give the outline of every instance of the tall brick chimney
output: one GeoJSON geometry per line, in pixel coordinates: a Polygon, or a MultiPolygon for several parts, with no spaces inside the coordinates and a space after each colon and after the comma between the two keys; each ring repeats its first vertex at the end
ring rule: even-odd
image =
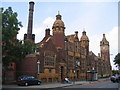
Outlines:
{"type": "Polygon", "coordinates": [[[35,40],[35,36],[36,35],[32,34],[33,24],[33,16],[34,6],[34,2],[32,1],[30,2],[29,3],[29,12],[28,23],[27,34],[24,34],[24,39],[28,39],[34,42],[35,40]]]}

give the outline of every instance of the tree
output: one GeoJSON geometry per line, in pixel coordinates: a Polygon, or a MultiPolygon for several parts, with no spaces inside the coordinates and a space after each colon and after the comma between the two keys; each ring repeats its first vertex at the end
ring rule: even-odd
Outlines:
{"type": "Polygon", "coordinates": [[[16,38],[19,30],[20,30],[20,26],[21,28],[22,26],[21,22],[18,21],[17,16],[18,16],[16,12],[13,12],[11,7],[7,7],[9,8],[4,11],[3,7],[2,9],[1,7],[2,17],[2,61],[4,66],[9,66],[7,65],[11,62],[19,63],[22,59],[24,59],[26,55],[34,52],[34,49],[33,49],[35,46],[35,44],[28,40],[25,40],[24,43],[16,38]]]}
{"type": "Polygon", "coordinates": [[[3,55],[2,59],[3,65],[6,66],[10,63],[8,62],[14,62],[13,60],[16,58],[12,55],[11,54],[15,51],[16,47],[15,49],[16,45],[17,47],[18,41],[16,38],[17,33],[18,35],[19,27],[22,27],[21,21],[20,23],[17,18],[17,13],[12,11],[12,8],[11,7],[7,7],[9,8],[4,11],[3,7],[2,9],[1,7],[2,17],[2,57],[3,55]]]}
{"type": "Polygon", "coordinates": [[[3,67],[2,65],[3,72],[2,70],[3,75],[2,73],[3,77],[3,82],[5,81],[6,73],[6,71],[10,70],[9,69],[8,67],[9,63],[14,62],[14,63],[18,63],[25,58],[26,55],[29,54],[34,53],[35,44],[33,43],[29,40],[21,41],[17,39],[17,36],[18,32],[22,26],[21,22],[18,21],[17,16],[18,16],[16,12],[13,12],[11,7],[7,7],[9,8],[4,11],[4,10],[2,7],[0,10],[1,13],[0,14],[2,14],[2,22],[0,20],[0,23],[2,23],[2,62],[3,64],[2,63],[3,67]]]}
{"type": "Polygon", "coordinates": [[[120,53],[119,53],[115,56],[114,61],[116,66],[117,64],[117,66],[120,70],[120,53]]]}
{"type": "Polygon", "coordinates": [[[120,73],[120,71],[118,70],[112,70],[112,74],[115,75],[119,75],[120,73]]]}

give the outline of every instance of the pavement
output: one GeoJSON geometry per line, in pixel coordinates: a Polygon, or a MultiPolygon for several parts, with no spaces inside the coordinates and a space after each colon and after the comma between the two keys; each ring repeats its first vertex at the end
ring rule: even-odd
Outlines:
{"type": "Polygon", "coordinates": [[[6,88],[13,88],[13,86],[17,87],[16,88],[20,87],[23,88],[21,87],[25,88],[29,88],[27,87],[32,88],[36,88],[47,89],[51,89],[58,88],[67,87],[75,85],[78,85],[87,84],[99,82],[106,81],[110,80],[107,78],[103,79],[100,79],[96,81],[77,81],[70,83],[72,84],[66,83],[44,83],[40,85],[35,85],[27,86],[23,86],[11,85],[4,85],[1,87],[6,88]]]}
{"type": "Polygon", "coordinates": [[[42,88],[56,88],[67,87],[77,85],[87,84],[99,82],[110,80],[107,78],[108,79],[104,78],[106,79],[100,79],[97,81],[77,81],[70,83],[72,84],[64,83],[57,83],[45,84],[44,86],[44,84],[39,87],[42,88]]]}

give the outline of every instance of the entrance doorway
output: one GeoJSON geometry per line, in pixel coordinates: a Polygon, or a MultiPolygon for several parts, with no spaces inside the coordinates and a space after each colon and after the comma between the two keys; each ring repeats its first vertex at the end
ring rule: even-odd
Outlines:
{"type": "Polygon", "coordinates": [[[65,67],[61,66],[61,82],[65,81],[64,80],[64,68],[65,67]]]}
{"type": "Polygon", "coordinates": [[[79,70],[77,70],[77,79],[79,79],[79,70]]]}

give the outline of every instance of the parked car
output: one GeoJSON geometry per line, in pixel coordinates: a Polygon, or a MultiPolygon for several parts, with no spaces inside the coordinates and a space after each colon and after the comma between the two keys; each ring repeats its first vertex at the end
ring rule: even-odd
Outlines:
{"type": "Polygon", "coordinates": [[[24,86],[32,85],[36,85],[34,84],[40,85],[41,84],[41,80],[34,78],[36,77],[30,76],[22,76],[18,78],[17,83],[19,85],[26,85],[24,86]]]}
{"type": "Polygon", "coordinates": [[[111,76],[110,79],[112,82],[116,82],[116,76],[111,76]]]}
{"type": "Polygon", "coordinates": [[[115,83],[116,82],[118,82],[119,84],[120,80],[120,75],[116,75],[118,76],[112,76],[111,75],[110,80],[115,83]]]}
{"type": "Polygon", "coordinates": [[[120,80],[120,75],[119,75],[117,76],[116,77],[116,82],[118,82],[119,84],[120,80]]]}

